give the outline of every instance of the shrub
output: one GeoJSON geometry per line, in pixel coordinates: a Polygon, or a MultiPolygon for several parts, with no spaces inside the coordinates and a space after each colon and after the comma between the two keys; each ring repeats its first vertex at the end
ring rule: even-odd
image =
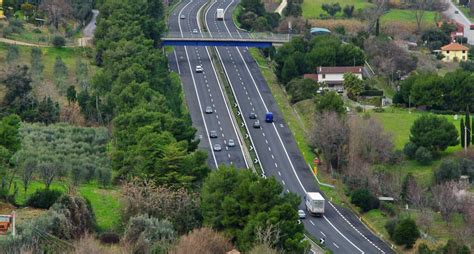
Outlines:
{"type": "Polygon", "coordinates": [[[404,154],[408,157],[407,158],[411,160],[415,158],[415,155],[418,147],[417,146],[417,145],[412,142],[407,142],[409,143],[406,143],[403,149],[404,154]]]}
{"type": "Polygon", "coordinates": [[[97,171],[97,178],[99,183],[104,187],[108,186],[111,182],[112,177],[112,173],[110,168],[99,168],[97,171]]]}
{"type": "Polygon", "coordinates": [[[414,220],[410,218],[405,218],[400,220],[397,224],[393,233],[393,237],[392,237],[395,242],[400,245],[405,245],[406,248],[411,248],[416,241],[420,236],[420,233],[414,220]]]}
{"type": "Polygon", "coordinates": [[[79,238],[87,232],[90,232],[95,226],[95,217],[91,206],[89,201],[79,196],[65,195],[60,197],[56,203],[50,209],[64,216],[68,223],[68,229],[71,234],[71,238],[75,239],[79,238]]]}
{"type": "Polygon", "coordinates": [[[365,90],[360,93],[360,96],[383,96],[383,91],[381,90],[365,90]]]}
{"type": "Polygon", "coordinates": [[[415,157],[418,162],[422,165],[430,165],[433,159],[432,153],[427,149],[426,148],[421,146],[416,150],[415,157]]]}
{"type": "MultiPolygon", "coordinates": [[[[216,253],[227,253],[234,248],[233,247],[230,241],[224,234],[217,232],[212,229],[208,228],[202,228],[198,229],[195,229],[187,235],[181,237],[178,243],[175,248],[171,253],[174,254],[201,253],[205,254],[216,253]]],[[[269,253],[267,252],[255,252],[258,253],[269,253]]]]}
{"type": "Polygon", "coordinates": [[[7,37],[13,33],[13,29],[9,26],[3,29],[3,37],[7,37]]]}
{"type": "Polygon", "coordinates": [[[360,106],[356,106],[356,112],[359,113],[363,112],[363,108],[360,106]]]}
{"type": "Polygon", "coordinates": [[[158,247],[163,248],[169,247],[170,243],[176,238],[176,234],[171,223],[166,220],[160,220],[156,218],[145,215],[138,215],[140,216],[132,217],[129,221],[126,230],[124,234],[124,241],[134,246],[134,250],[133,253],[148,253],[152,250],[158,248],[158,247]]]}
{"type": "Polygon", "coordinates": [[[57,48],[61,48],[61,47],[65,46],[66,42],[65,38],[61,36],[57,35],[53,37],[52,42],[53,46],[57,48]]]}
{"type": "Polygon", "coordinates": [[[32,31],[32,32],[37,34],[41,34],[42,32],[40,29],[36,28],[35,27],[32,31]]]}
{"type": "Polygon", "coordinates": [[[459,163],[457,161],[453,160],[444,160],[439,167],[435,172],[434,174],[436,183],[441,183],[447,181],[454,180],[458,180],[461,174],[460,167],[459,163]]]}
{"type": "Polygon", "coordinates": [[[102,233],[99,238],[101,243],[106,244],[116,244],[120,242],[120,237],[117,233],[113,232],[104,232],[106,233],[102,233]]]}
{"type": "Polygon", "coordinates": [[[372,195],[370,193],[367,189],[358,189],[353,192],[351,198],[351,203],[352,203],[361,208],[362,212],[367,212],[373,209],[375,209],[379,207],[379,200],[375,197],[372,195]]]}
{"type": "Polygon", "coordinates": [[[395,150],[394,152],[390,153],[388,162],[390,163],[388,164],[395,165],[400,164],[403,160],[403,151],[399,150],[395,150]]]}
{"type": "Polygon", "coordinates": [[[393,217],[394,216],[397,214],[397,209],[395,205],[391,203],[386,202],[382,202],[380,205],[380,209],[388,214],[388,215],[393,217]]]}
{"type": "Polygon", "coordinates": [[[30,196],[26,203],[29,206],[36,208],[45,209],[49,209],[59,198],[62,194],[62,192],[61,191],[52,189],[53,190],[47,189],[40,189],[42,190],[38,190],[30,196]]]}
{"type": "Polygon", "coordinates": [[[388,233],[390,238],[392,238],[394,234],[396,226],[398,222],[397,218],[392,220],[388,221],[384,226],[388,233]]]}

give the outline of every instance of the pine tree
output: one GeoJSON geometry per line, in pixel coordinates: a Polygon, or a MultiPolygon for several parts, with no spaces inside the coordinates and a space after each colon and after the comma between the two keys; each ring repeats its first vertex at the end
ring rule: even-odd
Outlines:
{"type": "Polygon", "coordinates": [[[465,125],[467,129],[467,131],[466,136],[467,134],[466,140],[467,138],[466,144],[469,148],[471,141],[471,125],[469,108],[467,108],[465,120],[465,125]]]}
{"type": "Polygon", "coordinates": [[[465,128],[464,119],[461,118],[460,127],[460,131],[461,147],[464,148],[465,144],[465,138],[464,135],[465,137],[464,133],[465,135],[464,128],[465,128]]]}

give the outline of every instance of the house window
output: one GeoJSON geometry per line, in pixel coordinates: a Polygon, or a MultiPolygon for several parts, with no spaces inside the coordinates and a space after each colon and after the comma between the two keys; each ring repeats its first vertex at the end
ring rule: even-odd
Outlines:
{"type": "Polygon", "coordinates": [[[447,51],[447,54],[451,53],[449,52],[451,51],[447,51]]]}
{"type": "Polygon", "coordinates": [[[462,60],[466,60],[464,55],[463,57],[462,55],[462,60]]]}
{"type": "Polygon", "coordinates": [[[463,50],[462,52],[464,55],[465,51],[465,50],[463,50]]]}
{"type": "Polygon", "coordinates": [[[322,78],[325,79],[326,77],[326,75],[324,74],[322,74],[322,78]]]}

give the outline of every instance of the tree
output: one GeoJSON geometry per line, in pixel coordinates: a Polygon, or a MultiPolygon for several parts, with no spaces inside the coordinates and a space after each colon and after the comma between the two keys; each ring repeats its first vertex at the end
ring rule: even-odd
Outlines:
{"type": "Polygon", "coordinates": [[[331,4],[322,4],[321,8],[325,11],[332,17],[334,17],[337,13],[341,11],[341,7],[339,3],[335,3],[331,4]]]}
{"type": "Polygon", "coordinates": [[[310,138],[312,147],[320,150],[325,161],[327,171],[333,173],[332,169],[340,172],[342,169],[342,163],[345,159],[345,150],[348,142],[349,134],[348,125],[344,119],[334,112],[327,111],[316,115],[314,125],[311,132],[310,138]]]}
{"type": "Polygon", "coordinates": [[[290,252],[300,252],[305,248],[306,244],[303,234],[303,226],[297,223],[298,216],[296,212],[300,199],[293,194],[283,192],[283,188],[274,178],[264,179],[260,178],[252,172],[245,170],[236,170],[232,168],[220,167],[220,169],[211,173],[204,183],[201,194],[202,203],[201,208],[205,224],[218,230],[222,230],[233,237],[235,237],[235,242],[239,250],[250,250],[255,240],[255,232],[258,227],[268,227],[272,225],[278,228],[281,233],[277,246],[290,252]]]}
{"type": "Polygon", "coordinates": [[[458,191],[458,183],[453,181],[449,181],[437,185],[432,188],[433,198],[436,207],[441,214],[442,217],[445,222],[449,221],[452,214],[454,212],[459,208],[459,203],[456,196],[455,192],[458,191]]]}
{"type": "Polygon", "coordinates": [[[286,85],[286,89],[288,93],[291,97],[291,99],[290,99],[292,103],[296,103],[300,101],[313,98],[316,94],[317,91],[319,87],[317,83],[314,81],[310,79],[301,79],[297,78],[292,80],[286,85]]]}
{"type": "Polygon", "coordinates": [[[429,165],[431,164],[433,159],[433,155],[431,151],[422,146],[421,146],[416,149],[415,157],[416,161],[420,163],[422,165],[429,165]]]}
{"type": "Polygon", "coordinates": [[[69,86],[67,90],[67,99],[69,104],[73,103],[77,101],[77,94],[74,86],[69,86]]]}
{"type": "Polygon", "coordinates": [[[38,102],[37,110],[37,114],[35,118],[36,121],[41,122],[47,125],[58,122],[59,120],[59,112],[60,114],[59,104],[52,101],[53,100],[49,97],[45,97],[42,101],[38,102]]]}
{"type": "Polygon", "coordinates": [[[281,79],[282,83],[286,83],[290,81],[292,79],[299,75],[299,74],[296,63],[293,57],[289,57],[284,63],[283,68],[281,72],[281,79]]]}
{"type": "Polygon", "coordinates": [[[363,91],[364,87],[364,83],[359,77],[352,73],[345,73],[343,76],[344,82],[344,86],[347,91],[349,99],[350,98],[356,101],[359,94],[363,91]]]}
{"type": "Polygon", "coordinates": [[[88,65],[85,63],[79,58],[78,57],[76,64],[76,83],[84,90],[88,89],[89,85],[89,81],[90,77],[89,76],[89,72],[88,65]]]}
{"type": "Polygon", "coordinates": [[[57,35],[53,37],[52,41],[52,45],[57,48],[61,48],[65,46],[66,42],[65,38],[59,35],[57,35]]]}
{"type": "Polygon", "coordinates": [[[469,108],[467,108],[465,115],[465,124],[466,132],[463,127],[461,130],[461,132],[465,132],[466,134],[466,146],[469,147],[471,142],[471,124],[469,108]]]}
{"type": "Polygon", "coordinates": [[[32,75],[36,80],[42,79],[42,75],[44,68],[44,66],[42,62],[42,53],[41,48],[35,47],[34,46],[31,50],[31,69],[32,75]]]}
{"type": "Polygon", "coordinates": [[[227,253],[233,249],[233,247],[229,239],[228,239],[223,235],[209,228],[198,228],[200,229],[195,229],[187,235],[181,237],[175,249],[170,252],[170,254],[178,254],[199,253],[206,254],[223,253],[227,253]]]}
{"type": "Polygon", "coordinates": [[[352,203],[361,208],[362,212],[367,212],[373,209],[377,209],[379,206],[379,200],[375,197],[366,189],[360,189],[353,191],[353,192],[351,196],[351,203],[352,203]]]}
{"type": "Polygon", "coordinates": [[[340,115],[343,115],[346,111],[343,100],[342,100],[341,96],[334,91],[328,91],[330,92],[326,92],[322,95],[318,95],[315,99],[316,107],[317,112],[321,113],[328,112],[334,112],[340,115]]]}
{"type": "Polygon", "coordinates": [[[432,115],[424,115],[416,119],[410,130],[410,141],[417,145],[418,147],[422,146],[434,153],[437,153],[446,150],[447,147],[457,145],[459,141],[458,138],[458,134],[455,126],[451,123],[444,117],[432,115]]]}
{"type": "Polygon", "coordinates": [[[81,23],[82,27],[86,25],[87,18],[92,14],[92,9],[94,4],[94,0],[72,0],[71,3],[72,16],[81,23]]]}
{"type": "Polygon", "coordinates": [[[15,45],[9,45],[8,47],[6,59],[6,62],[11,66],[15,65],[18,60],[19,56],[19,50],[17,46],[15,45]]]}
{"type": "Polygon", "coordinates": [[[68,69],[66,65],[63,61],[61,57],[57,56],[54,66],[53,71],[55,77],[55,81],[56,85],[61,92],[64,93],[66,89],[66,83],[68,76],[68,69]]]}
{"type": "Polygon", "coordinates": [[[411,160],[415,159],[416,152],[418,148],[417,145],[412,142],[409,142],[405,144],[403,151],[406,156],[411,160]]]}
{"type": "Polygon", "coordinates": [[[169,248],[176,237],[176,234],[171,223],[165,220],[160,220],[156,218],[150,217],[147,215],[141,215],[130,218],[124,236],[124,241],[134,247],[132,253],[152,253],[165,252],[169,248]]]}
{"type": "Polygon", "coordinates": [[[29,186],[29,185],[33,179],[34,173],[36,172],[37,168],[37,162],[34,160],[30,158],[31,159],[28,159],[22,163],[22,182],[24,187],[24,191],[26,194],[29,186]]]}
{"type": "Polygon", "coordinates": [[[352,18],[355,7],[354,9],[354,5],[346,5],[343,9],[344,16],[347,18],[352,18]]]}
{"type": "Polygon", "coordinates": [[[41,10],[45,12],[48,18],[47,21],[48,24],[52,24],[58,31],[60,25],[64,24],[68,21],[67,20],[71,15],[71,6],[69,1],[63,0],[43,0],[39,7],[40,9],[41,10]]]}
{"type": "Polygon", "coordinates": [[[63,165],[61,165],[63,162],[56,158],[48,158],[41,162],[38,166],[40,175],[46,187],[46,189],[48,189],[55,178],[63,174],[63,165]]]}
{"type": "Polygon", "coordinates": [[[465,138],[466,140],[465,136],[465,132],[466,124],[465,125],[464,120],[465,119],[461,118],[460,125],[460,144],[463,149],[466,145],[465,138]]]}
{"type": "Polygon", "coordinates": [[[441,164],[437,170],[434,173],[435,180],[437,184],[439,184],[448,181],[457,181],[461,175],[461,171],[459,162],[455,160],[451,159],[449,160],[443,160],[441,164]]]}
{"type": "Polygon", "coordinates": [[[401,245],[405,245],[406,248],[412,248],[412,247],[416,241],[420,236],[420,233],[418,229],[414,220],[410,218],[404,218],[399,221],[395,228],[393,235],[393,239],[397,244],[401,245]]]}
{"type": "Polygon", "coordinates": [[[26,18],[27,16],[28,20],[34,13],[34,8],[35,8],[32,4],[28,3],[25,3],[21,5],[21,9],[23,12],[26,18]]]}

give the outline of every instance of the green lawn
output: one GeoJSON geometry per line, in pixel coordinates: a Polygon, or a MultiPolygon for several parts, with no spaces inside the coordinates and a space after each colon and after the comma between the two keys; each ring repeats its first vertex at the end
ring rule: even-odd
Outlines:
{"type": "MultiPolygon", "coordinates": [[[[92,207],[95,214],[97,223],[99,230],[104,231],[115,229],[115,227],[119,225],[120,221],[120,194],[118,188],[108,188],[106,189],[100,188],[94,183],[80,185],[77,190],[81,196],[87,199],[91,202],[92,207]]],[[[14,180],[17,183],[18,191],[16,198],[16,203],[21,206],[25,204],[29,196],[37,190],[46,188],[42,181],[35,181],[30,184],[26,193],[24,192],[23,185],[20,179],[14,180]]],[[[59,190],[65,193],[68,189],[65,182],[61,181],[54,181],[50,188],[59,190]]]]}
{"type": "MultiPolygon", "coordinates": [[[[309,18],[307,19],[315,18],[319,18],[321,13],[322,14],[327,14],[326,12],[322,10],[321,5],[327,3],[338,3],[342,6],[340,7],[343,8],[347,5],[353,5],[355,6],[355,10],[359,9],[363,9],[371,5],[370,3],[369,3],[365,0],[347,0],[343,1],[337,0],[305,0],[302,5],[303,13],[304,18],[309,18]]],[[[342,16],[342,11],[335,15],[338,16],[342,16]]]]}
{"type": "MultiPolygon", "coordinates": [[[[416,26],[416,21],[415,12],[411,10],[394,9],[390,9],[390,11],[385,14],[381,19],[382,23],[397,21],[399,22],[414,23],[416,26]]],[[[425,11],[422,22],[423,25],[432,24],[436,21],[435,20],[436,12],[432,11],[425,11]]]]}

